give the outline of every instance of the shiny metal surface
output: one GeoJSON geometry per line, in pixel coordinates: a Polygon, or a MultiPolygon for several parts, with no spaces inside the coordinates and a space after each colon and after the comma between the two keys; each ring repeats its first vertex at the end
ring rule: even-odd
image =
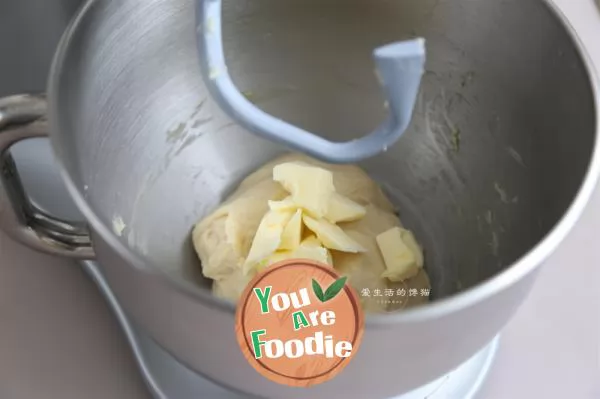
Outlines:
{"type": "MultiPolygon", "coordinates": [[[[180,364],[167,352],[153,341],[145,332],[135,326],[121,307],[114,295],[103,274],[102,268],[97,262],[89,261],[83,261],[81,266],[97,285],[116,317],[131,347],[143,377],[153,395],[157,399],[195,399],[199,397],[213,399],[251,399],[251,397],[226,389],[208,380],[180,364]]],[[[411,392],[388,399],[472,399],[476,397],[483,381],[489,372],[499,344],[500,337],[496,337],[492,342],[456,369],[434,381],[411,392]]]]}
{"type": "Polygon", "coordinates": [[[0,98],[0,227],[14,239],[33,248],[50,254],[90,260],[94,255],[89,233],[85,225],[62,220],[48,214],[33,204],[24,189],[13,159],[9,152],[12,146],[19,142],[32,138],[47,137],[48,133],[48,125],[46,121],[46,100],[43,96],[24,95],[0,98]]]}
{"type": "MultiPolygon", "coordinates": [[[[64,30],[82,2],[82,0],[21,0],[0,2],[0,97],[24,93],[40,93],[46,90],[47,78],[54,52],[64,30]]],[[[57,190],[56,187],[65,187],[57,167],[48,167],[56,164],[54,155],[46,138],[23,140],[15,145],[10,150],[26,190],[35,205],[60,218],[81,221],[85,219],[74,205],[66,190],[57,190]]]]}
{"type": "Polygon", "coordinates": [[[109,305],[110,309],[117,319],[120,326],[128,341],[142,375],[153,396],[157,399],[189,399],[203,397],[211,399],[252,399],[245,395],[228,390],[202,377],[176,361],[147,335],[133,324],[119,303],[105,277],[102,268],[96,261],[82,261],[81,266],[98,287],[105,300],[109,305]]]}
{"type": "Polygon", "coordinates": [[[90,1],[68,31],[58,53],[50,83],[52,139],[69,191],[93,227],[96,252],[116,296],[140,326],[181,362],[223,384],[264,397],[321,398],[334,396],[383,398],[407,392],[446,373],[473,355],[496,335],[528,293],[539,265],[560,242],[576,221],[589,198],[598,176],[596,83],[575,39],[541,0],[509,0],[501,2],[375,1],[240,1],[225,3],[226,48],[231,73],[240,89],[253,91],[255,103],[266,111],[311,130],[334,132],[329,139],[347,140],[374,125],[385,112],[364,50],[380,43],[422,34],[429,42],[429,65],[412,130],[386,153],[361,165],[383,184],[398,203],[405,222],[424,244],[436,302],[428,306],[391,316],[368,318],[365,340],[358,355],[341,376],[327,384],[300,391],[270,384],[245,363],[235,342],[232,306],[213,300],[203,283],[188,237],[192,224],[212,209],[245,174],[282,151],[282,147],[260,140],[237,127],[206,97],[195,56],[193,5],[189,0],[126,0],[122,1],[90,1]],[[127,225],[121,236],[113,232],[112,221],[122,219],[127,225]],[[333,47],[339,50],[335,58],[328,57],[333,47]]]}
{"type": "MultiPolygon", "coordinates": [[[[305,153],[323,161],[333,163],[354,163],[374,156],[384,151],[398,140],[410,124],[424,71],[426,56],[425,42],[423,38],[414,38],[400,42],[386,43],[380,47],[371,49],[374,70],[384,95],[388,116],[377,128],[358,139],[342,142],[333,142],[261,110],[237,88],[236,84],[232,82],[223,50],[222,19],[223,12],[221,0],[196,0],[196,29],[200,68],[206,89],[212,98],[231,119],[239,125],[265,139],[279,143],[297,151],[305,153]]],[[[337,50],[334,46],[329,57],[334,57],[337,50]]],[[[276,58],[276,54],[272,54],[270,58],[276,58]]],[[[342,65],[344,60],[337,61],[342,65]]]]}

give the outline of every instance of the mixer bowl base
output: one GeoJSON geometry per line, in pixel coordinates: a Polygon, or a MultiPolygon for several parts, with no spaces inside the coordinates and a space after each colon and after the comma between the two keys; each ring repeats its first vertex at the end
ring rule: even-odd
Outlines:
{"type": "MultiPolygon", "coordinates": [[[[228,390],[210,381],[181,364],[130,321],[113,294],[103,275],[100,267],[95,262],[85,261],[81,265],[98,286],[101,292],[109,304],[128,340],[143,378],[153,396],[157,399],[194,399],[198,398],[221,399],[248,399],[248,396],[228,390]]],[[[498,346],[499,337],[496,337],[491,343],[455,370],[440,378],[413,391],[390,399],[470,399],[474,398],[490,369],[498,346]]]]}

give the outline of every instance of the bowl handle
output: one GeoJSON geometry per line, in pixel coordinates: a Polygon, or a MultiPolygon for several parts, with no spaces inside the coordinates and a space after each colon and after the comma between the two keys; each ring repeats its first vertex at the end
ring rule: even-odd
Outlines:
{"type": "Polygon", "coordinates": [[[15,240],[40,252],[80,259],[94,259],[94,253],[87,225],[62,220],[46,213],[33,204],[25,192],[17,171],[15,163],[9,152],[10,147],[21,140],[32,138],[48,136],[48,124],[45,116],[47,107],[45,96],[41,95],[18,95],[0,98],[0,228],[15,240]]]}
{"type": "Polygon", "coordinates": [[[424,39],[419,38],[403,42],[393,43],[376,49],[373,54],[379,79],[387,99],[389,114],[387,119],[372,132],[358,139],[346,142],[332,142],[272,116],[252,104],[235,86],[228,73],[223,50],[221,27],[221,0],[197,0],[197,41],[202,74],[206,85],[210,93],[223,110],[235,121],[252,132],[264,138],[281,143],[325,161],[336,163],[353,163],[373,156],[385,150],[396,142],[409,126],[425,66],[425,50],[424,39]]]}

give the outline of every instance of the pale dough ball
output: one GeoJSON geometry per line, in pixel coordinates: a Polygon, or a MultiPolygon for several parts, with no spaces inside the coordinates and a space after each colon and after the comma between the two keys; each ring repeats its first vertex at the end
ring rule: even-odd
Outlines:
{"type": "Polygon", "coordinates": [[[226,202],[209,216],[196,225],[192,233],[193,245],[202,263],[203,276],[214,280],[213,290],[216,295],[222,298],[237,301],[247,283],[253,276],[244,276],[241,267],[249,251],[253,238],[262,218],[267,211],[269,200],[279,200],[285,198],[288,194],[279,184],[271,180],[265,180],[244,189],[238,188],[226,202]]]}
{"type": "Polygon", "coordinates": [[[396,290],[414,288],[419,289],[431,287],[426,273],[423,269],[417,276],[402,283],[393,283],[380,277],[385,269],[385,264],[376,243],[375,236],[401,224],[392,204],[379,187],[363,170],[356,166],[327,164],[299,154],[288,154],[269,162],[243,180],[235,192],[215,211],[196,225],[193,231],[193,245],[202,263],[204,276],[213,280],[213,292],[216,296],[236,302],[252,277],[242,274],[242,265],[249,251],[255,233],[262,218],[268,210],[268,200],[281,200],[289,195],[277,182],[272,181],[273,166],[287,162],[302,162],[327,169],[333,173],[334,185],[337,192],[366,207],[367,212],[364,218],[355,222],[340,224],[344,231],[366,248],[367,252],[360,254],[350,254],[332,251],[333,263],[337,271],[348,276],[348,281],[361,295],[366,288],[371,296],[361,296],[362,307],[369,312],[380,312],[399,309],[417,305],[427,301],[427,297],[420,296],[412,297],[398,297],[396,290]],[[385,295],[393,290],[394,296],[385,295]],[[382,296],[373,296],[376,291],[382,296]]]}

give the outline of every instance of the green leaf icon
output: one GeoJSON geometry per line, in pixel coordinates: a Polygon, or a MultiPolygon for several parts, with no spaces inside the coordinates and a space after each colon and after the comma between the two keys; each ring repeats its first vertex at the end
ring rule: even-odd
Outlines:
{"type": "Polygon", "coordinates": [[[331,285],[329,286],[325,292],[323,292],[322,288],[316,280],[312,279],[312,287],[314,292],[318,299],[322,302],[326,302],[336,297],[345,285],[347,278],[346,276],[337,280],[331,285]]]}
{"type": "Polygon", "coordinates": [[[322,289],[318,282],[314,279],[312,279],[312,287],[314,292],[317,297],[321,302],[325,302],[323,290],[322,289]]]}
{"type": "Polygon", "coordinates": [[[348,277],[344,276],[337,280],[330,286],[329,286],[325,292],[324,297],[324,301],[322,302],[326,302],[336,297],[338,294],[343,288],[346,282],[347,278],[348,277]]]}

